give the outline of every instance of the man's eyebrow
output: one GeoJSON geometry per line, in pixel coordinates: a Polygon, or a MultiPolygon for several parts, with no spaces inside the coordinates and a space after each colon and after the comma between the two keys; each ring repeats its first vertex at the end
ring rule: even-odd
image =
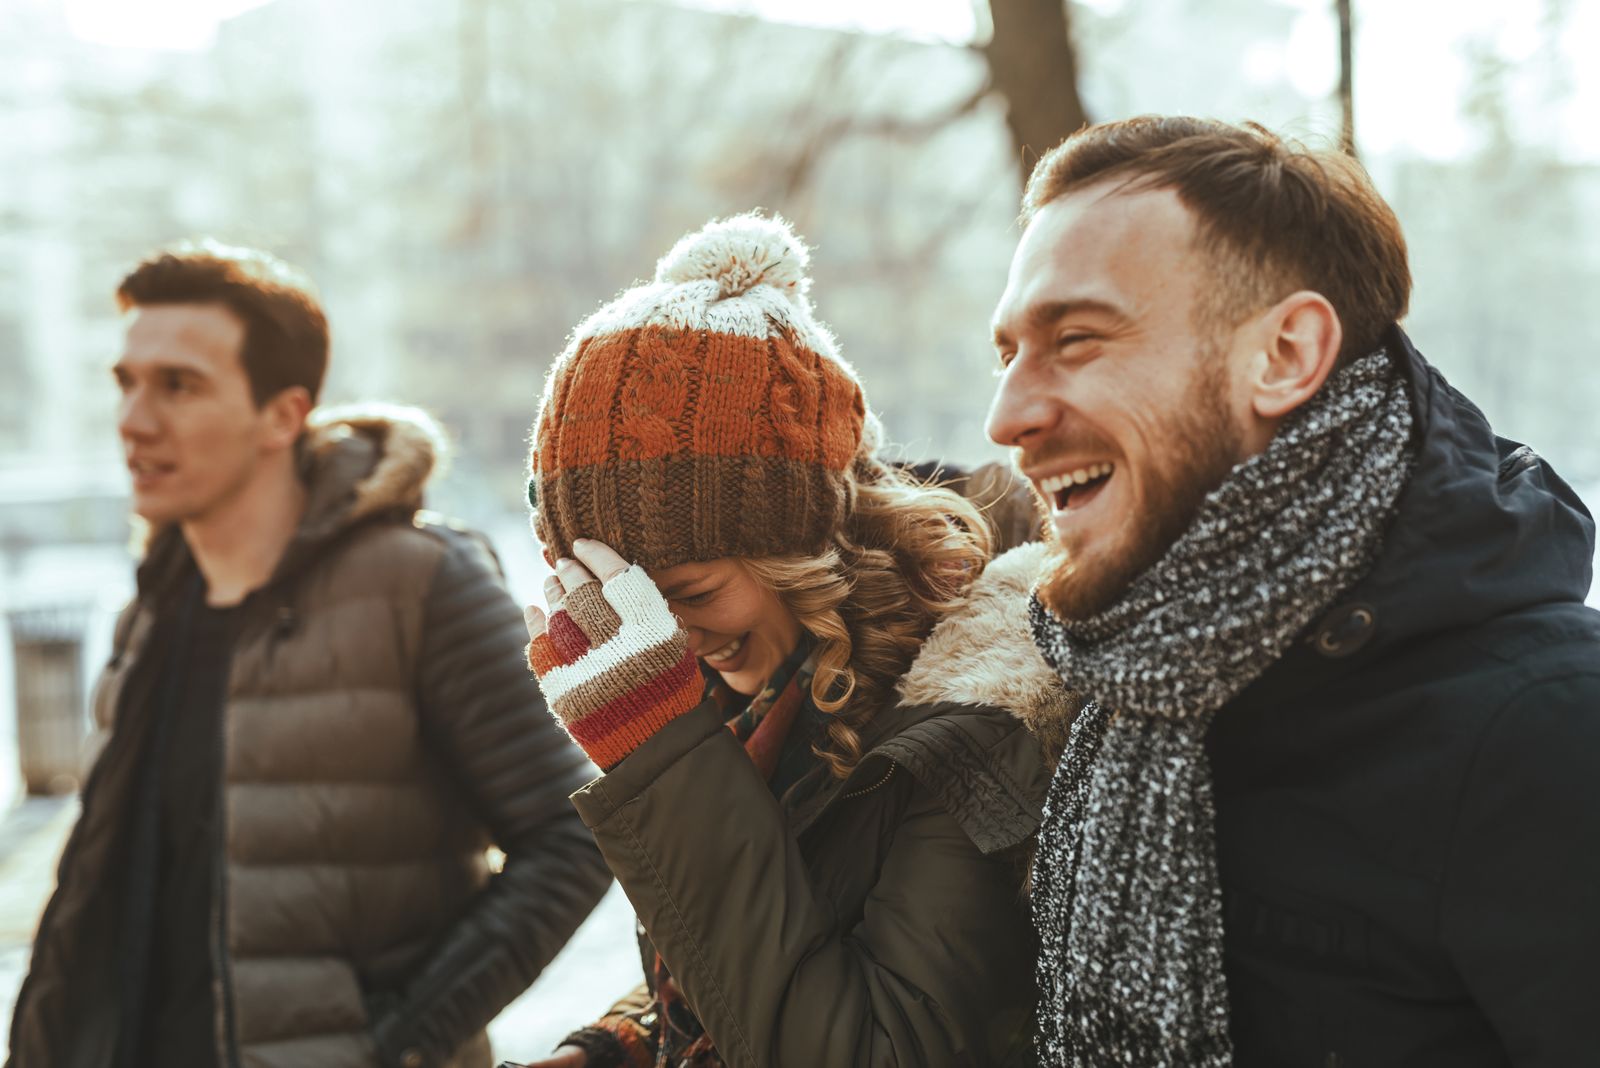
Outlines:
{"type": "MultiPolygon", "coordinates": [[[[1031,306],[1024,315],[1024,321],[1029,328],[1037,330],[1048,328],[1060,320],[1074,314],[1091,314],[1100,315],[1122,323],[1128,319],[1124,310],[1109,302],[1090,298],[1043,302],[1031,306]]],[[[998,322],[993,325],[993,342],[998,346],[1010,340],[1010,335],[998,322]]]]}
{"type": "Polygon", "coordinates": [[[137,369],[142,369],[151,373],[175,373],[204,378],[211,377],[207,367],[179,359],[173,360],[131,361],[125,356],[118,359],[110,368],[113,373],[133,373],[137,369]]]}

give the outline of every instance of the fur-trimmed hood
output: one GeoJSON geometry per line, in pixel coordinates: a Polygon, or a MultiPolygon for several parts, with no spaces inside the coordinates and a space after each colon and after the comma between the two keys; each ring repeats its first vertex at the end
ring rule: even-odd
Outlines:
{"type": "Polygon", "coordinates": [[[371,403],[317,410],[307,422],[307,435],[300,445],[303,474],[310,489],[305,526],[331,524],[341,528],[384,511],[422,508],[424,490],[435,469],[442,466],[448,451],[444,432],[430,414],[415,407],[371,403]]]}
{"type": "Polygon", "coordinates": [[[1082,699],[1067,688],[1034,646],[1028,618],[1029,593],[1046,565],[1050,547],[1042,543],[1027,543],[994,559],[970,589],[963,604],[936,627],[896,689],[903,703],[920,705],[953,704],[986,705],[1009,710],[1036,736],[1052,760],[1063,750],[1067,731],[1082,699]]]}

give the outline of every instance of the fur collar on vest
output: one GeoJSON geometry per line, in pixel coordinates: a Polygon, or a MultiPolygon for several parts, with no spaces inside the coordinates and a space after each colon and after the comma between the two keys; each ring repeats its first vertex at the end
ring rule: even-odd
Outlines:
{"type": "Polygon", "coordinates": [[[314,497],[324,497],[324,485],[330,481],[340,500],[332,503],[339,515],[320,516],[308,501],[307,522],[332,521],[342,528],[383,511],[420,508],[428,480],[447,455],[446,436],[431,415],[421,409],[397,405],[367,404],[321,409],[311,414],[301,452],[307,480],[314,497]],[[352,479],[352,467],[361,471],[352,479]]]}
{"type": "Polygon", "coordinates": [[[1064,748],[1067,732],[1082,700],[1066,688],[1035,647],[1028,619],[1029,593],[1046,565],[1049,546],[1030,542],[993,559],[970,589],[962,605],[937,625],[897,687],[903,703],[925,705],[944,703],[993,706],[1010,710],[1040,740],[1052,763],[1064,748]]]}

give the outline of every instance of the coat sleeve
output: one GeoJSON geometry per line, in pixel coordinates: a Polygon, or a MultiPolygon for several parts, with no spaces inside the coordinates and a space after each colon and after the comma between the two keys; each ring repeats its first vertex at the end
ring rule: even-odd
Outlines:
{"type": "Polygon", "coordinates": [[[990,524],[995,540],[994,555],[999,555],[1017,546],[1041,539],[1044,518],[1043,505],[1035,496],[1028,481],[1020,476],[1009,463],[993,462],[977,467],[961,481],[959,491],[981,510],[990,524]]]}
{"type": "Polygon", "coordinates": [[[1473,999],[1498,1034],[1512,1064],[1522,1068],[1546,1068],[1590,1062],[1594,1056],[1594,1008],[1600,1001],[1600,796],[1600,670],[1544,680],[1500,711],[1481,741],[1472,773],[1466,785],[1452,845],[1441,916],[1441,935],[1473,999]]]}
{"type": "Polygon", "coordinates": [[[1033,996],[1029,969],[994,967],[994,962],[1029,961],[1027,924],[1012,871],[974,847],[947,812],[907,775],[896,785],[910,794],[857,925],[841,933],[829,902],[818,893],[784,815],[745,753],[708,703],[677,719],[574,799],[662,957],[727,1064],[747,1068],[832,1065],[932,1067],[997,1063],[1024,1027],[1033,996]]]}
{"type": "Polygon", "coordinates": [[[610,882],[610,872],[567,798],[596,772],[550,717],[525,660],[526,628],[486,548],[463,533],[447,532],[448,549],[437,570],[426,606],[417,680],[423,728],[430,744],[489,830],[506,862],[444,936],[395,1004],[372,1024],[384,1065],[404,1065],[441,1063],[531,984],[597,904],[610,882]]]}

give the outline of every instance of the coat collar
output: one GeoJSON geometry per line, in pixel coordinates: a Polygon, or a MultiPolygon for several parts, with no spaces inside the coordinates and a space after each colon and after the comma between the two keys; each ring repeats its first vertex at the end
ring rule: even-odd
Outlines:
{"type": "Polygon", "coordinates": [[[1417,427],[1418,458],[1413,477],[1397,503],[1396,515],[1377,565],[1345,598],[1374,604],[1382,626],[1374,645],[1395,643],[1439,630],[1473,625],[1530,605],[1585,599],[1592,575],[1595,527],[1584,504],[1551,466],[1526,445],[1496,435],[1482,412],[1427,362],[1397,326],[1387,342],[1409,380],[1417,427]]]}
{"type": "Polygon", "coordinates": [[[1473,627],[1498,617],[1542,604],[1583,601],[1590,584],[1594,555],[1594,523],[1583,503],[1551,466],[1526,445],[1496,435],[1482,412],[1429,364],[1399,327],[1393,327],[1384,342],[1410,386],[1417,457],[1412,478],[1401,494],[1379,558],[1367,575],[1344,593],[1298,642],[1235,700],[1287,704],[1349,676],[1403,646],[1443,632],[1473,627]]]}
{"type": "Polygon", "coordinates": [[[1080,700],[1064,686],[1033,645],[1027,619],[1028,595],[1049,553],[1046,546],[1030,543],[994,559],[975,582],[959,607],[938,624],[897,686],[899,701],[872,718],[862,734],[867,754],[843,783],[829,778],[825,767],[814,770],[785,799],[792,831],[800,835],[837,801],[874,791],[895,774],[909,774],[941,802],[985,854],[1008,849],[1026,839],[1037,827],[1049,778],[1047,763],[1060,753],[1080,700]]]}
{"type": "Polygon", "coordinates": [[[1046,567],[1050,549],[1043,543],[1028,543],[995,558],[971,588],[961,606],[937,626],[898,685],[899,697],[907,705],[957,704],[1005,708],[1039,738],[1052,758],[1064,748],[1066,731],[1081,701],[1051,668],[1034,645],[1027,613],[1030,593],[1046,567]]]}

